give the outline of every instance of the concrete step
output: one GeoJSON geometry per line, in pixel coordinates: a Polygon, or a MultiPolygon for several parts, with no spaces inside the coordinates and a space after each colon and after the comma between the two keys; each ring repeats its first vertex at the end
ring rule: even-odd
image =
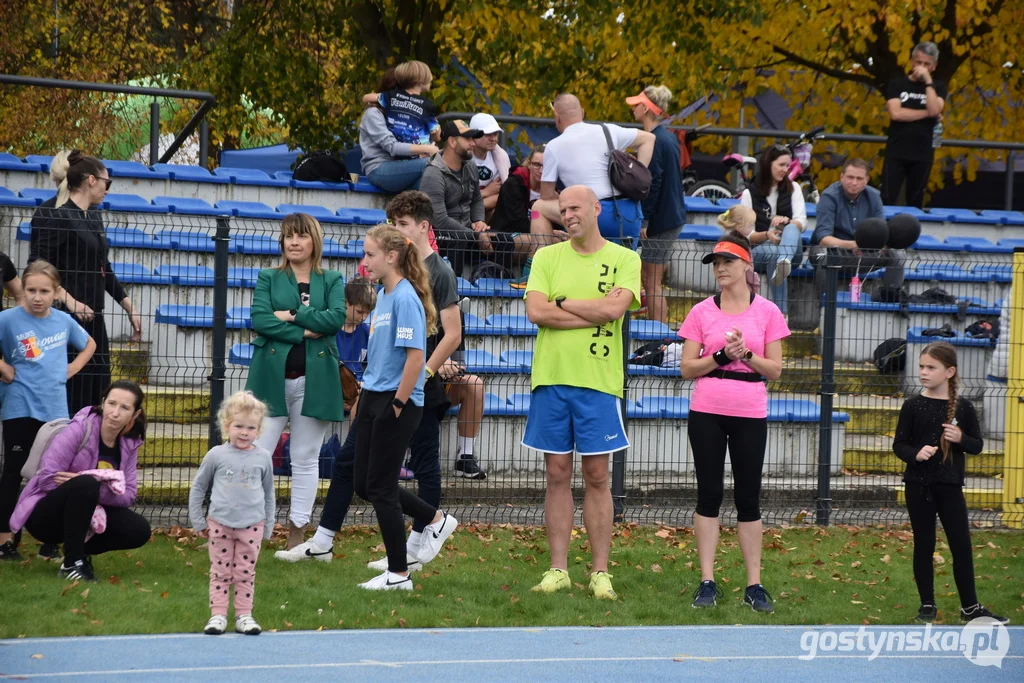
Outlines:
{"type": "MultiPolygon", "coordinates": [[[[874,434],[857,434],[847,431],[843,461],[844,469],[850,472],[880,474],[902,474],[906,465],[892,452],[892,438],[874,434]]],[[[1001,476],[1004,471],[1004,462],[1005,458],[1004,441],[986,439],[984,449],[981,454],[966,456],[966,472],[968,476],[987,477],[1001,476]]]]}

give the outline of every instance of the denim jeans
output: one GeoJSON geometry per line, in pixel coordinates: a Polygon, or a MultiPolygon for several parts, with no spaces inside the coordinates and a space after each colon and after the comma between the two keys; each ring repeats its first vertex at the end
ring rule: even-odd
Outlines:
{"type": "Polygon", "coordinates": [[[752,251],[756,272],[767,274],[767,281],[762,283],[762,296],[766,290],[769,294],[768,298],[775,303],[783,314],[788,314],[788,278],[776,287],[771,284],[771,280],[775,272],[776,264],[783,259],[788,259],[794,268],[802,261],[801,230],[797,225],[792,223],[783,228],[781,243],[775,244],[767,241],[754,247],[752,251]]]}
{"type": "Polygon", "coordinates": [[[422,173],[428,162],[428,158],[415,158],[390,161],[385,161],[367,175],[368,181],[385,191],[397,193],[409,189],[418,189],[422,173]]]}

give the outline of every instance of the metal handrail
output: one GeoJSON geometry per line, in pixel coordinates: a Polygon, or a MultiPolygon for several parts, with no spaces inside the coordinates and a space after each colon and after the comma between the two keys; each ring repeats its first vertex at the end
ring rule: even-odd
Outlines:
{"type": "Polygon", "coordinates": [[[162,156],[159,155],[159,103],[154,100],[151,106],[150,135],[150,163],[166,163],[198,126],[200,130],[200,144],[199,157],[200,165],[205,167],[208,161],[209,133],[205,117],[216,103],[216,97],[209,92],[97,83],[47,78],[0,74],[0,83],[15,85],[127,94],[195,100],[202,102],[199,108],[174,139],[162,156]]]}
{"type": "MultiPolygon", "coordinates": [[[[1024,151],[1024,143],[982,140],[942,139],[941,147],[973,149],[993,149],[1006,150],[1005,159],[1006,163],[1004,205],[1005,210],[1012,210],[1014,170],[1014,151],[1024,151]]],[[[669,130],[680,130],[691,132],[699,128],[700,135],[712,135],[724,137],[787,139],[799,138],[804,132],[798,131],[738,128],[728,128],[668,125],[669,130]]],[[[854,142],[884,144],[887,140],[886,136],[875,135],[830,133],[822,133],[819,139],[843,142],[854,142]]],[[[543,126],[554,126],[554,118],[547,118],[497,114],[493,116],[498,122],[516,125],[543,126]]],[[[457,119],[469,119],[475,114],[467,112],[448,112],[438,116],[440,122],[457,119]]],[[[639,123],[604,122],[613,123],[622,127],[641,128],[639,123]]]]}

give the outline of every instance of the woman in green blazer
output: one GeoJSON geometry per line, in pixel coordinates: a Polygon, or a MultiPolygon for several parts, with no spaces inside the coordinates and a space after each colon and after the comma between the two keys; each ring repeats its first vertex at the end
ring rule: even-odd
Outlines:
{"type": "Polygon", "coordinates": [[[251,310],[252,326],[258,335],[253,341],[254,348],[246,388],[267,405],[268,410],[257,445],[273,453],[285,426],[290,423],[290,451],[292,476],[288,548],[303,542],[304,527],[309,522],[317,491],[319,455],[330,422],[343,420],[343,397],[337,362],[336,332],[344,325],[346,307],[342,274],[322,268],[323,232],[317,219],[297,212],[284,217],[279,241],[283,259],[279,267],[260,270],[251,310]]]}

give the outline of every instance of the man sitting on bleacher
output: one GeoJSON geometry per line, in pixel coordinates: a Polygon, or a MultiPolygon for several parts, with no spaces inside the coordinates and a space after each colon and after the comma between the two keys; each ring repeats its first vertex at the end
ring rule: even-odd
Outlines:
{"type": "Polygon", "coordinates": [[[857,224],[869,218],[885,219],[884,209],[879,191],[868,185],[869,166],[865,160],[850,157],[843,165],[840,180],[831,185],[822,192],[817,206],[815,228],[811,238],[812,252],[812,263],[817,264],[824,255],[824,248],[829,248],[840,257],[846,277],[858,272],[862,278],[867,272],[885,267],[884,286],[902,287],[904,271],[902,260],[898,252],[886,250],[867,256],[863,255],[855,240],[857,224]]]}

